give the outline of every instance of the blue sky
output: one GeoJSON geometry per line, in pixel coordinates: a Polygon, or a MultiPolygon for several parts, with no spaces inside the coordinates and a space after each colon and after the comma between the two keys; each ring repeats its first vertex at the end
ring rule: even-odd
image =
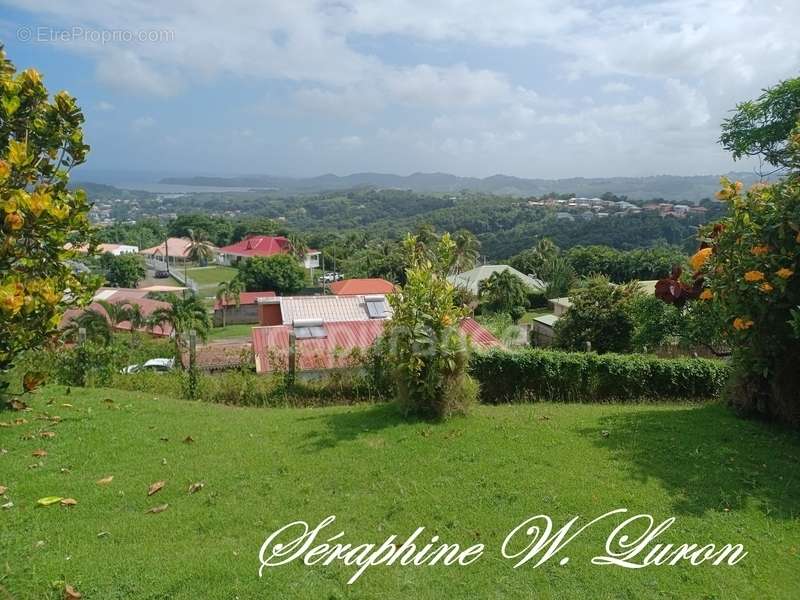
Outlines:
{"type": "Polygon", "coordinates": [[[751,168],[749,163],[734,164],[716,143],[720,122],[737,101],[757,95],[761,88],[800,74],[799,2],[795,0],[517,0],[482,2],[449,0],[227,1],[73,0],[0,0],[0,36],[17,67],[41,69],[51,90],[67,89],[77,97],[87,117],[86,134],[92,149],[87,168],[218,175],[252,173],[305,176],[323,173],[442,171],[479,177],[499,173],[528,177],[621,176],[718,173],[751,168]]]}

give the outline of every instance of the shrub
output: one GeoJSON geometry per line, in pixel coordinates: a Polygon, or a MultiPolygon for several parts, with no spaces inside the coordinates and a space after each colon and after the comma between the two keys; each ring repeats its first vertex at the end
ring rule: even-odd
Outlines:
{"type": "Polygon", "coordinates": [[[662,359],[646,355],[627,355],[568,352],[537,349],[515,352],[497,350],[473,355],[470,365],[471,374],[479,383],[481,401],[488,403],[546,400],[583,402],[684,399],[708,399],[718,397],[728,377],[729,368],[725,362],[703,359],[662,359]]]}

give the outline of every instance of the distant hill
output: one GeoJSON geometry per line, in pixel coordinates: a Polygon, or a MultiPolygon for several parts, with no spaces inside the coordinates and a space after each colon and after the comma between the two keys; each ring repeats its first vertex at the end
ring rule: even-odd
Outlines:
{"type": "MultiPolygon", "coordinates": [[[[425,193],[430,192],[446,193],[467,190],[501,195],[522,196],[540,196],[551,192],[560,194],[569,193],[581,197],[599,196],[607,192],[620,196],[643,200],[658,198],[696,202],[704,198],[712,197],[719,187],[719,175],[689,176],[662,175],[645,177],[579,178],[557,179],[529,179],[503,175],[495,175],[484,178],[462,177],[444,173],[415,173],[406,176],[378,173],[357,173],[344,176],[329,174],[308,178],[296,178],[259,175],[232,177],[164,177],[158,183],[180,185],[268,189],[288,193],[312,193],[366,187],[404,189],[425,193]]],[[[748,183],[756,182],[759,178],[751,172],[727,173],[728,177],[748,183]]]]}

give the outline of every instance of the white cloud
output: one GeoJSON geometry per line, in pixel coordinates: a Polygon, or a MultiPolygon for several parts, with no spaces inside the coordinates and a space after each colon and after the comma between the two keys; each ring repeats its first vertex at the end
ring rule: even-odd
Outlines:
{"type": "Polygon", "coordinates": [[[148,129],[152,128],[156,123],[154,118],[150,116],[143,116],[135,118],[130,125],[132,130],[137,133],[148,129]]]}
{"type": "Polygon", "coordinates": [[[98,111],[108,112],[113,111],[115,107],[112,103],[102,100],[97,103],[96,107],[98,111]]]}
{"type": "Polygon", "coordinates": [[[601,89],[604,93],[613,94],[620,94],[628,92],[632,90],[632,86],[625,83],[619,82],[610,82],[603,85],[601,89]]]}

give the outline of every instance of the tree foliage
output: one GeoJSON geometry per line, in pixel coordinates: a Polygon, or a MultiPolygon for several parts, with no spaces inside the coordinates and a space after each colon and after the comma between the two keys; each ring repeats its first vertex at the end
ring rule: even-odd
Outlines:
{"type": "Polygon", "coordinates": [[[509,314],[514,322],[520,319],[528,307],[528,300],[529,290],[523,281],[510,270],[506,269],[501,271],[496,271],[488,278],[480,283],[479,294],[479,299],[483,308],[490,312],[509,314]]]}
{"type": "Polygon", "coordinates": [[[571,298],[572,305],[557,322],[555,328],[555,342],[558,347],[571,350],[585,350],[587,341],[591,343],[591,349],[600,353],[609,352],[629,352],[632,348],[634,325],[631,308],[631,304],[640,292],[637,284],[613,285],[605,276],[595,276],[586,280],[581,286],[573,291],[571,298]]]}
{"type": "Polygon", "coordinates": [[[280,295],[295,293],[305,286],[305,272],[298,262],[296,257],[282,254],[268,257],[256,257],[245,260],[239,264],[239,272],[237,276],[247,291],[273,291],[280,295]]]}
{"type": "Polygon", "coordinates": [[[777,85],[767,89],[756,100],[749,100],[738,104],[733,115],[723,122],[720,142],[726,150],[730,151],[735,159],[756,156],[779,168],[798,168],[796,153],[792,151],[788,142],[791,133],[800,117],[800,77],[781,82],[777,85]]]}
{"type": "Polygon", "coordinates": [[[383,343],[388,346],[387,353],[392,370],[400,406],[407,414],[412,413],[428,418],[442,418],[464,411],[477,395],[477,388],[467,373],[469,350],[459,331],[459,322],[465,315],[465,310],[455,305],[455,287],[447,281],[446,276],[453,261],[455,244],[448,234],[443,234],[432,249],[410,234],[404,242],[406,261],[406,283],[388,298],[394,311],[393,317],[386,325],[383,343]]]}
{"type": "Polygon", "coordinates": [[[133,288],[137,286],[138,282],[146,276],[146,270],[142,258],[136,254],[124,254],[116,256],[106,252],[100,259],[101,266],[104,270],[106,279],[109,285],[119,287],[133,288]]]}
{"type": "Polygon", "coordinates": [[[54,332],[66,308],[88,300],[97,284],[94,278],[74,273],[65,261],[75,255],[64,248],[70,242],[73,247],[91,243],[91,229],[88,218],[89,206],[84,191],[68,189],[69,171],[83,162],[90,147],[84,143],[82,128],[84,117],[74,98],[62,90],[50,98],[39,73],[31,68],[18,74],[0,45],[0,371],[6,370],[21,352],[39,345],[54,332]]]}

